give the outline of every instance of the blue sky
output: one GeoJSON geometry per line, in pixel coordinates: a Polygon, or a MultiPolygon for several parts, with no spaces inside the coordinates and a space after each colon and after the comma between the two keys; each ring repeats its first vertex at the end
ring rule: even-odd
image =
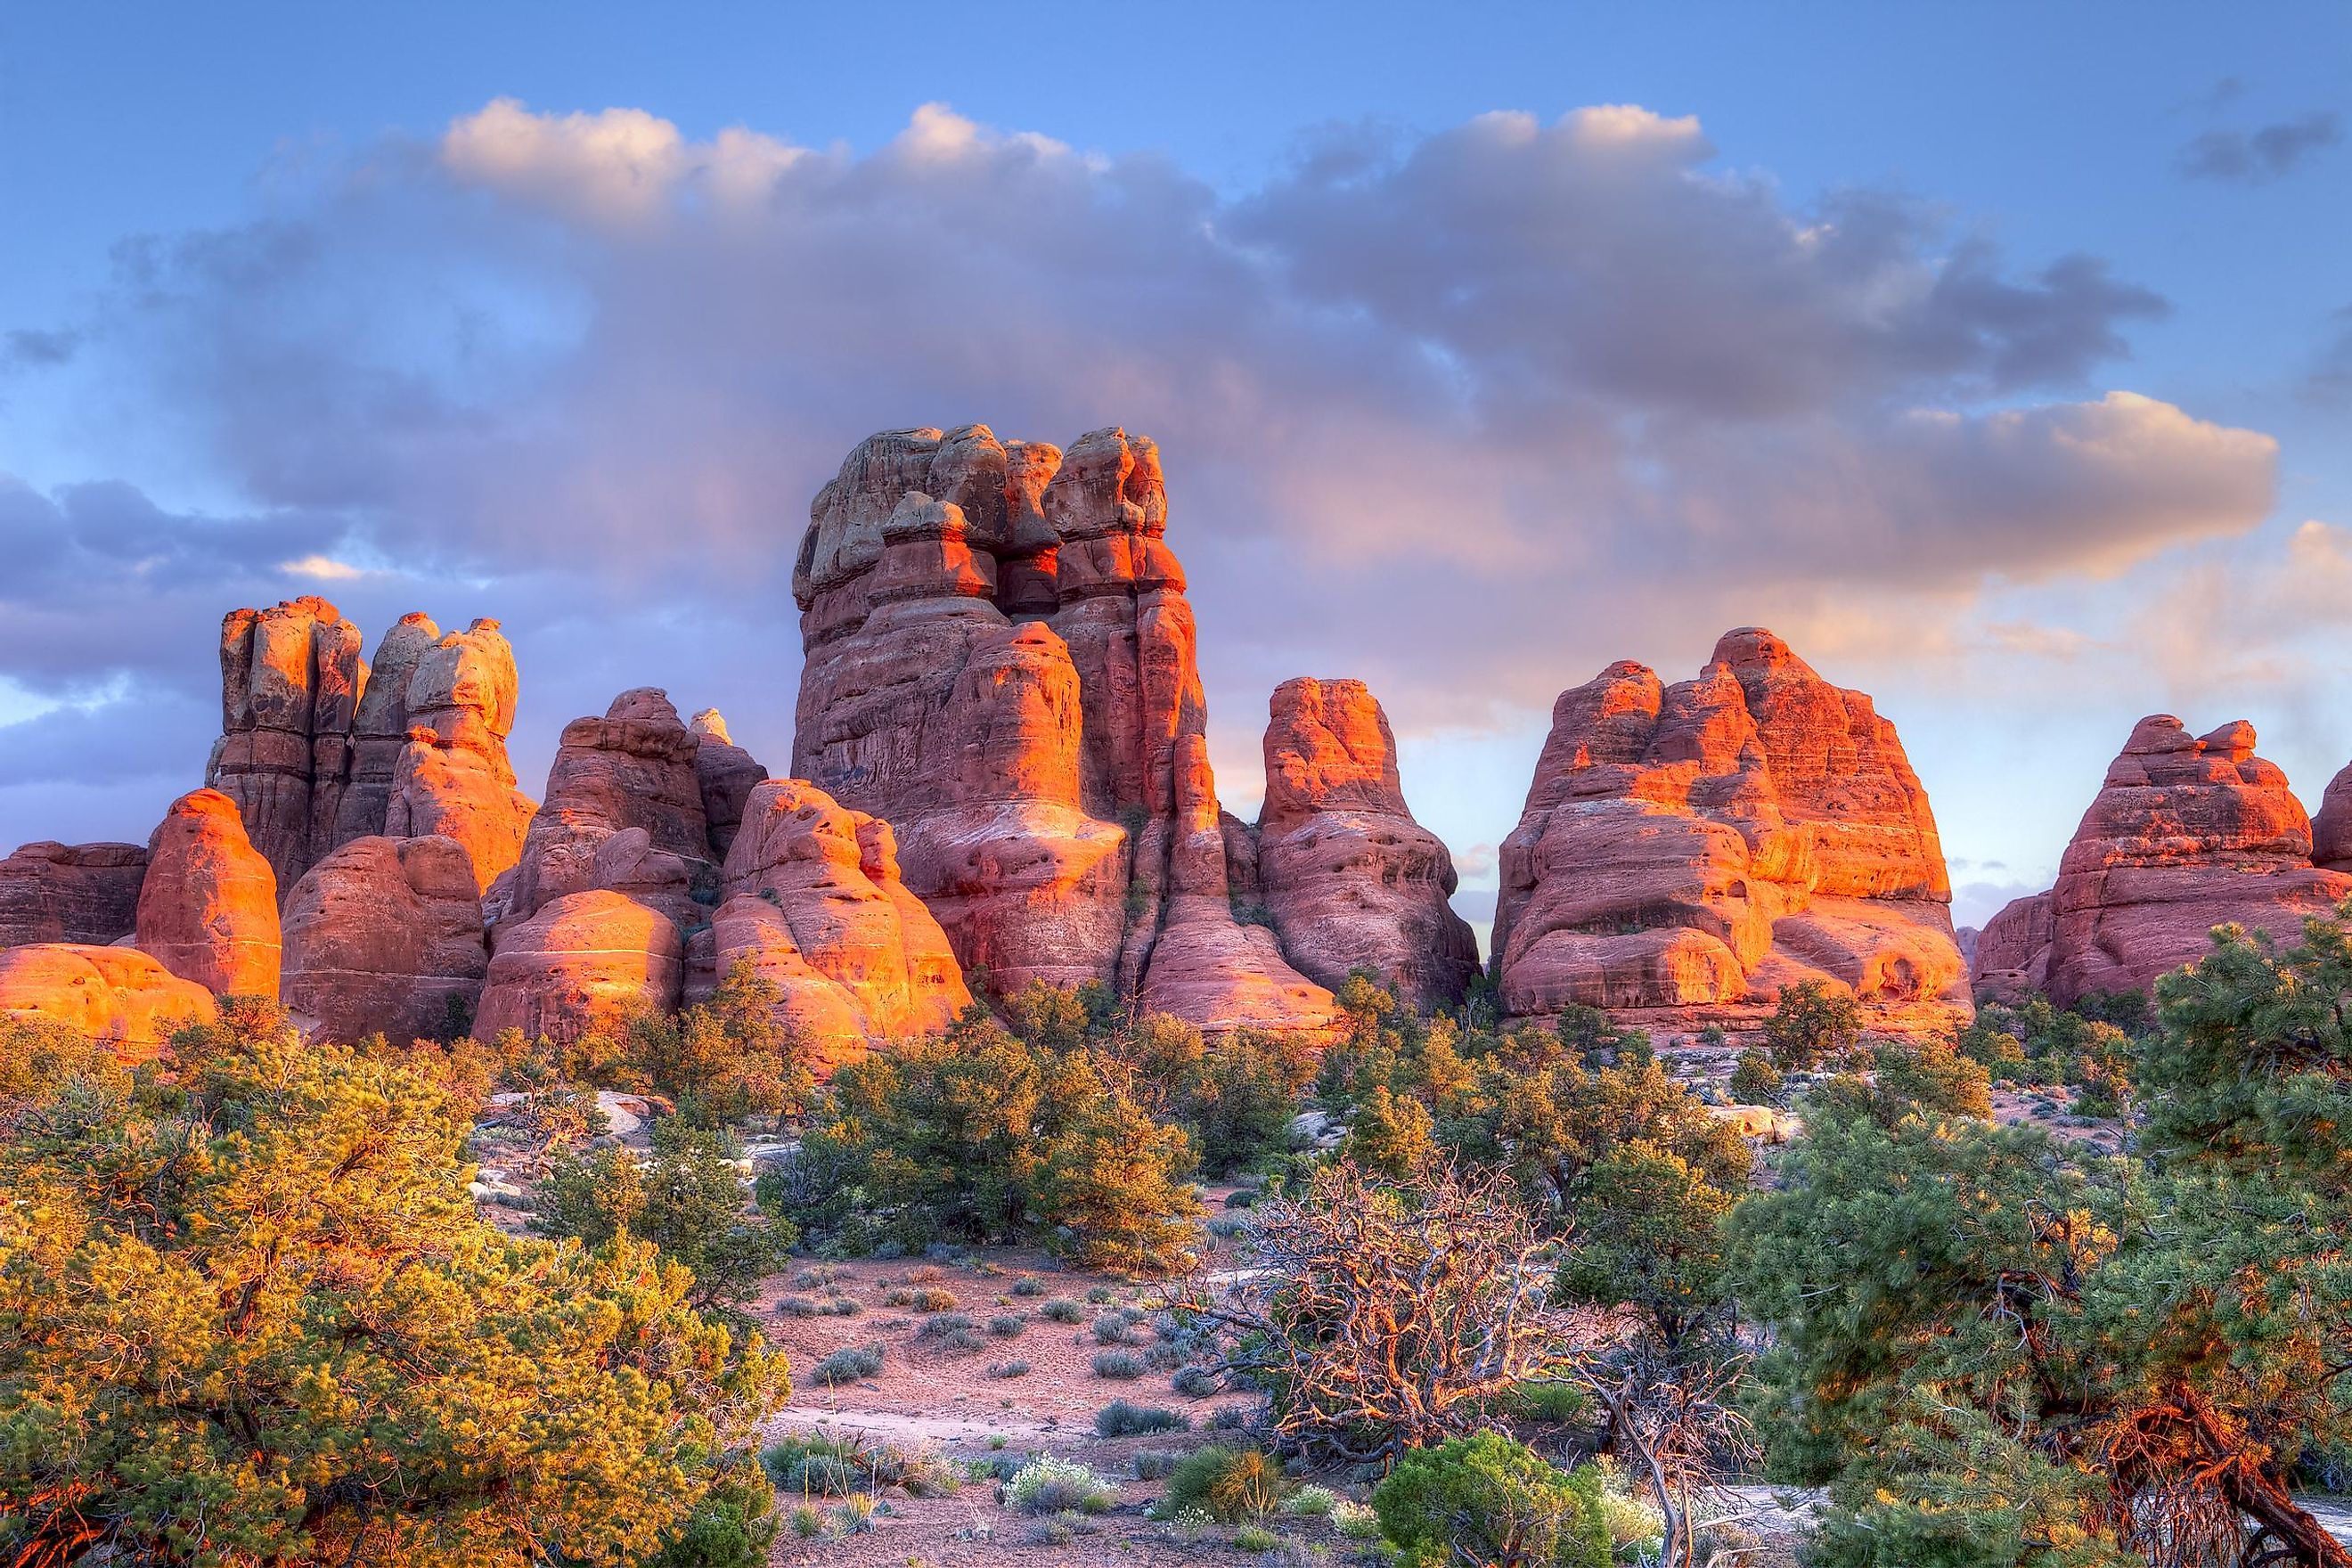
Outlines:
{"type": "Polygon", "coordinates": [[[866,427],[977,419],[1051,441],[1119,421],[1160,436],[1201,621],[1222,782],[1244,802],[1265,692],[1289,673],[1364,674],[1399,721],[1409,795],[1475,875],[1516,816],[1549,696],[1622,656],[1689,676],[1720,629],[1763,621],[1895,719],[1942,819],[1966,918],[2047,877],[2105,761],[2142,712],[2252,721],[2308,802],[2352,751],[2343,681],[2352,563],[2352,15],[2338,6],[1190,6],[615,8],[611,6],[0,7],[0,533],[26,567],[0,601],[1,838],[139,837],[198,771],[210,728],[208,623],[232,605],[324,591],[373,629],[405,609],[505,618],[524,659],[518,767],[531,781],[563,721],[643,680],[720,707],[765,757],[785,754],[798,636],[780,581],[814,488],[866,427]]]}

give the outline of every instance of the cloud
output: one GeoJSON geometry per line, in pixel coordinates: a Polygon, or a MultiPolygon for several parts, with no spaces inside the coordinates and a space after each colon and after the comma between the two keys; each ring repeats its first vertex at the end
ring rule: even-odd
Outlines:
{"type": "Polygon", "coordinates": [[[1349,126],[1318,132],[1295,162],[1234,195],[1157,155],[1104,157],[928,107],[873,152],[802,147],[740,127],[700,141],[642,109],[548,114],[500,99],[427,141],[394,137],[289,186],[247,224],[125,242],[100,310],[75,322],[76,385],[241,509],[230,519],[171,515],[130,489],[0,494],[0,544],[20,541],[26,576],[1,588],[0,675],[51,689],[94,668],[195,688],[210,681],[210,628],[226,607],[325,586],[372,631],[404,608],[499,615],[525,669],[524,777],[557,724],[625,685],[667,679],[783,753],[798,642],[788,577],[811,494],[872,429],[986,419],[1006,436],[1061,441],[1116,421],[1160,439],[1218,721],[1243,753],[1273,684],[1303,669],[1364,676],[1406,731],[1525,721],[1616,656],[1685,672],[1726,626],[1768,622],[1805,646],[1917,658],[1990,591],[2118,572],[2250,529],[2271,505],[2272,441],[2114,385],[2130,327],[2164,310],[2161,299],[2084,254],[2014,265],[1978,229],[1906,193],[1859,186],[1805,200],[1723,162],[1696,118],[1603,105],[1550,121],[1500,113],[1418,138],[1349,126]]]}
{"type": "Polygon", "coordinates": [[[2183,177],[2243,184],[2263,184],[2285,176],[2315,153],[2337,145],[2343,140],[2340,118],[2333,111],[2314,111],[2250,131],[2215,130],[2198,135],[2181,148],[2176,163],[2183,177]]]}

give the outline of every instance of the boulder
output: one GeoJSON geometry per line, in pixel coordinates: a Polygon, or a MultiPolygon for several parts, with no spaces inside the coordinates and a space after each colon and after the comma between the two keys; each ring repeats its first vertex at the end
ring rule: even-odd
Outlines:
{"type": "Polygon", "coordinates": [[[324,599],[307,595],[262,610],[236,609],[224,618],[219,653],[223,681],[223,733],[207,765],[206,784],[236,802],[254,847],[268,860],[280,885],[289,888],[332,844],[352,765],[352,722],[368,677],[359,629],[324,599]]]}
{"type": "Polygon", "coordinates": [[[780,988],[779,1017],[827,1068],[875,1042],[942,1029],[971,1001],[960,964],[940,924],[903,883],[889,825],[841,805],[805,780],[772,780],[753,790],[725,868],[725,900],[712,919],[711,982],[742,962],[780,988]]]}
{"type": "Polygon", "coordinates": [[[271,863],[249,842],[237,803],[223,792],[204,788],[175,800],[152,837],[134,922],[136,947],[159,961],[167,970],[215,994],[278,997],[282,930],[271,863]]]}
{"type": "Polygon", "coordinates": [[[1940,1032],[1971,1016],[1966,975],[1950,921],[1948,882],[1932,814],[1895,731],[1864,694],[1830,686],[1770,632],[1747,627],[1726,635],[1697,679],[1667,687],[1647,668],[1623,661],[1560,697],[1520,822],[1504,844],[1492,964],[1507,1015],[1537,1017],[1584,1004],[1656,1032],[1757,1028],[1784,985],[1809,979],[1856,996],[1874,1026],[1894,1032],[1940,1032]]]}
{"type": "Polygon", "coordinates": [[[907,886],[934,911],[962,963],[1002,994],[1036,978],[1065,984],[1100,979],[1144,997],[1155,950],[1181,925],[1190,930],[1169,954],[1178,972],[1193,973],[1196,954],[1221,946],[1240,992],[1303,1002],[1238,1009],[1211,999],[1196,980],[1161,987],[1171,1003],[1281,1026],[1322,1027],[1329,997],[1287,964],[1270,932],[1248,937],[1234,920],[1224,855],[1198,855],[1202,822],[1219,834],[1213,786],[1189,747],[1206,729],[1183,574],[1164,541],[1168,508],[1155,447],[1118,428],[1094,431],[1069,448],[1000,441],[985,426],[884,432],[860,444],[814,500],[794,580],[805,647],[793,769],[848,807],[887,820],[897,831],[907,886]]]}
{"type": "Polygon", "coordinates": [[[490,1038],[509,1026],[529,1036],[567,1044],[634,1008],[674,1009],[681,1000],[682,945],[677,927],[668,917],[616,891],[592,889],[558,897],[499,934],[487,973],[474,1029],[478,1037],[490,1038]]]}
{"type": "Polygon", "coordinates": [[[472,1025],[488,963],[477,880],[467,847],[453,838],[364,837],[340,847],[306,873],[288,900],[285,914],[281,1002],[297,1021],[332,1038],[350,1042],[379,1031],[394,1041],[452,1037],[472,1025]]]}
{"type": "Polygon", "coordinates": [[[0,863],[0,949],[35,943],[109,944],[131,934],[135,927],[137,905],[147,860],[145,847],[132,844],[100,843],[71,846],[44,841],[23,845],[0,863]]]}
{"type": "Polygon", "coordinates": [[[1479,963],[1475,935],[1447,901],[1458,882],[1447,847],[1414,821],[1403,798],[1393,737],[1382,710],[1361,681],[1297,679],[1286,682],[1274,692],[1264,745],[1266,788],[1250,854],[1235,855],[1229,841],[1228,864],[1254,867],[1255,892],[1291,963],[1314,981],[1336,988],[1357,968],[1400,985],[1410,1003],[1424,1010],[1458,1004],[1479,963]]]}
{"type": "Polygon", "coordinates": [[[51,1022],[95,1040],[112,1044],[124,1060],[146,1060],[160,1053],[173,1030],[190,1022],[208,1022],[217,1016],[215,996],[205,985],[176,976],[151,955],[129,947],[45,942],[0,951],[0,1016],[51,1022]]]}

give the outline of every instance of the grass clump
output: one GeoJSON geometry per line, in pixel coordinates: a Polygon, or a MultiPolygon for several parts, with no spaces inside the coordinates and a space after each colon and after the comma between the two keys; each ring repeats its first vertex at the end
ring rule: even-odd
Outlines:
{"type": "Polygon", "coordinates": [[[1190,1420],[1177,1412],[1162,1407],[1139,1405],[1124,1399],[1118,1399],[1099,1411],[1095,1418],[1095,1429],[1101,1437],[1115,1438],[1141,1434],[1189,1429],[1190,1420]]]}
{"type": "Polygon", "coordinates": [[[1116,1503],[1116,1488],[1082,1464],[1043,1455],[1022,1467],[1006,1484],[1005,1501],[1018,1512],[1030,1515],[1048,1515],[1069,1511],[1090,1513],[1102,1511],[1116,1503]]]}
{"type": "Polygon", "coordinates": [[[813,1381],[824,1386],[834,1387],[874,1377],[881,1372],[885,1358],[885,1348],[879,1342],[862,1346],[845,1347],[829,1354],[817,1363],[809,1374],[813,1381]]]}
{"type": "Polygon", "coordinates": [[[1274,1551],[1281,1544],[1280,1538],[1268,1530],[1257,1525],[1250,1525],[1239,1530],[1234,1537],[1234,1545],[1237,1550],[1251,1553],[1262,1553],[1274,1551]]]}
{"type": "Polygon", "coordinates": [[[1171,1473],[1163,1508],[1172,1515],[1197,1509],[1221,1522],[1231,1523],[1262,1520],[1274,1512],[1282,1503],[1290,1485],[1275,1458],[1258,1449],[1211,1446],[1196,1450],[1177,1464],[1171,1473]]]}

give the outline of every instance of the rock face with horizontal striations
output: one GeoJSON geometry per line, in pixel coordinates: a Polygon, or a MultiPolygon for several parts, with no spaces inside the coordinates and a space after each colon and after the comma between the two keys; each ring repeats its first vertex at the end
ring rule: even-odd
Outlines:
{"type": "Polygon", "coordinates": [[[132,1062],[152,1058],[163,1050],[173,1030],[190,1023],[212,1021],[218,1014],[214,994],[204,985],[173,974],[152,956],[130,947],[44,942],[0,951],[0,1017],[48,1022],[114,1047],[121,1058],[132,1062]]]}
{"type": "Polygon", "coordinates": [[[714,708],[696,712],[688,726],[697,737],[695,765],[710,846],[722,862],[739,828],[750,793],[768,778],[767,771],[748,751],[733,742],[722,715],[714,708]]]}
{"type": "Polygon", "coordinates": [[[275,880],[270,864],[249,841],[236,802],[222,792],[204,788],[175,800],[152,837],[135,921],[135,946],[159,961],[167,970],[215,994],[278,997],[282,931],[275,880]]]}
{"type": "Polygon", "coordinates": [[[132,844],[98,843],[72,846],[43,841],[24,845],[0,862],[0,949],[36,943],[108,944],[132,934],[147,859],[145,847],[132,844]]]}
{"type": "Polygon", "coordinates": [[[1252,847],[1258,894],[1291,961],[1311,979],[1335,988],[1358,968],[1401,985],[1410,1002],[1424,1009],[1458,1004],[1479,963],[1475,935],[1447,902],[1458,881],[1444,842],[1415,823],[1403,798],[1393,737],[1383,711],[1362,681],[1297,678],[1275,689],[1264,744],[1265,794],[1252,847]]]}
{"type": "Polygon", "coordinates": [[[567,1044],[634,1008],[673,1009],[680,1003],[682,944],[677,924],[666,915],[619,892],[593,888],[555,898],[501,936],[488,965],[473,1032],[486,1040],[512,1026],[529,1036],[567,1044]]]}
{"type": "Polygon", "coordinates": [[[725,899],[712,918],[709,969],[688,977],[689,993],[697,996],[740,963],[779,988],[778,1018],[805,1044],[823,1071],[862,1052],[870,1044],[945,1027],[972,1000],[948,938],[924,904],[905,888],[889,825],[844,807],[804,780],[776,780],[761,784],[751,794],[725,868],[725,899]]]}
{"type": "Polygon", "coordinates": [[[1975,998],[1980,1002],[2017,1003],[2029,994],[2047,992],[2048,969],[2055,926],[2055,900],[2052,892],[2045,891],[2011,900],[1987,921],[1969,956],[1975,998]]]}
{"type": "Polygon", "coordinates": [[[794,579],[805,650],[792,770],[846,805],[893,825],[907,885],[934,911],[963,964],[1003,994],[1034,978],[1066,984],[1097,979],[1212,1027],[1324,1028],[1335,1018],[1328,994],[1288,965],[1271,932],[1235,921],[1219,812],[1202,747],[1205,717],[1182,572],[1164,542],[1168,509],[1156,447],[1117,428],[1091,432],[1068,449],[999,440],[985,426],[886,432],[862,442],[814,500],[794,579]]]}
{"type": "Polygon", "coordinates": [[[452,838],[365,837],[339,847],[305,875],[288,900],[283,919],[282,1004],[297,1021],[331,1038],[351,1042],[378,1031],[397,1043],[417,1038],[449,1038],[467,1032],[473,1022],[488,963],[478,882],[466,847],[452,838]]]}
{"type": "Polygon", "coordinates": [[[367,676],[359,628],[325,600],[308,595],[262,610],[237,609],[224,619],[219,652],[223,681],[223,731],[206,768],[206,784],[235,801],[252,844],[268,860],[281,885],[289,887],[331,846],[352,766],[352,721],[367,676]]]}
{"type": "MultiPolygon", "coordinates": [[[[464,633],[448,633],[415,651],[404,699],[407,737],[397,757],[381,833],[393,837],[445,837],[466,847],[479,887],[485,889],[519,860],[537,805],[520,791],[505,747],[516,720],[519,683],[512,650],[496,620],[476,619],[464,633]]],[[[412,623],[405,619],[384,640],[392,645],[412,623]]]]}
{"type": "Polygon", "coordinates": [[[1912,1033],[1945,1028],[1971,1016],[1965,973],[1950,922],[1948,881],[1931,811],[1894,730],[1864,695],[1829,685],[1771,633],[1749,627],[1725,635],[1698,678],[1669,687],[1642,665],[1622,662],[1560,697],[1521,821],[1503,846],[1493,965],[1506,1014],[1532,1017],[1586,1004],[1656,1031],[1757,1027],[1786,984],[1811,978],[1856,996],[1874,1026],[1912,1033]]]}
{"type": "MultiPolygon", "coordinates": [[[[2231,922],[2289,943],[2300,940],[2303,919],[2328,913],[2352,892],[2352,873],[2315,862],[2315,829],[2279,768],[2255,754],[2255,731],[2239,721],[2196,738],[2173,716],[2157,714],[2137,723],[2065,851],[2043,918],[2024,900],[2001,913],[2019,929],[2029,977],[2038,965],[2050,998],[2066,1006],[2092,993],[2147,990],[2158,976],[2193,962],[2210,951],[2211,928],[2231,922]],[[2033,951],[2027,938],[2042,934],[2047,949],[2033,951]]],[[[1990,984],[2000,973],[1979,947],[1979,979],[1990,984]]],[[[2322,806],[2330,841],[2338,829],[2322,806]]]]}

